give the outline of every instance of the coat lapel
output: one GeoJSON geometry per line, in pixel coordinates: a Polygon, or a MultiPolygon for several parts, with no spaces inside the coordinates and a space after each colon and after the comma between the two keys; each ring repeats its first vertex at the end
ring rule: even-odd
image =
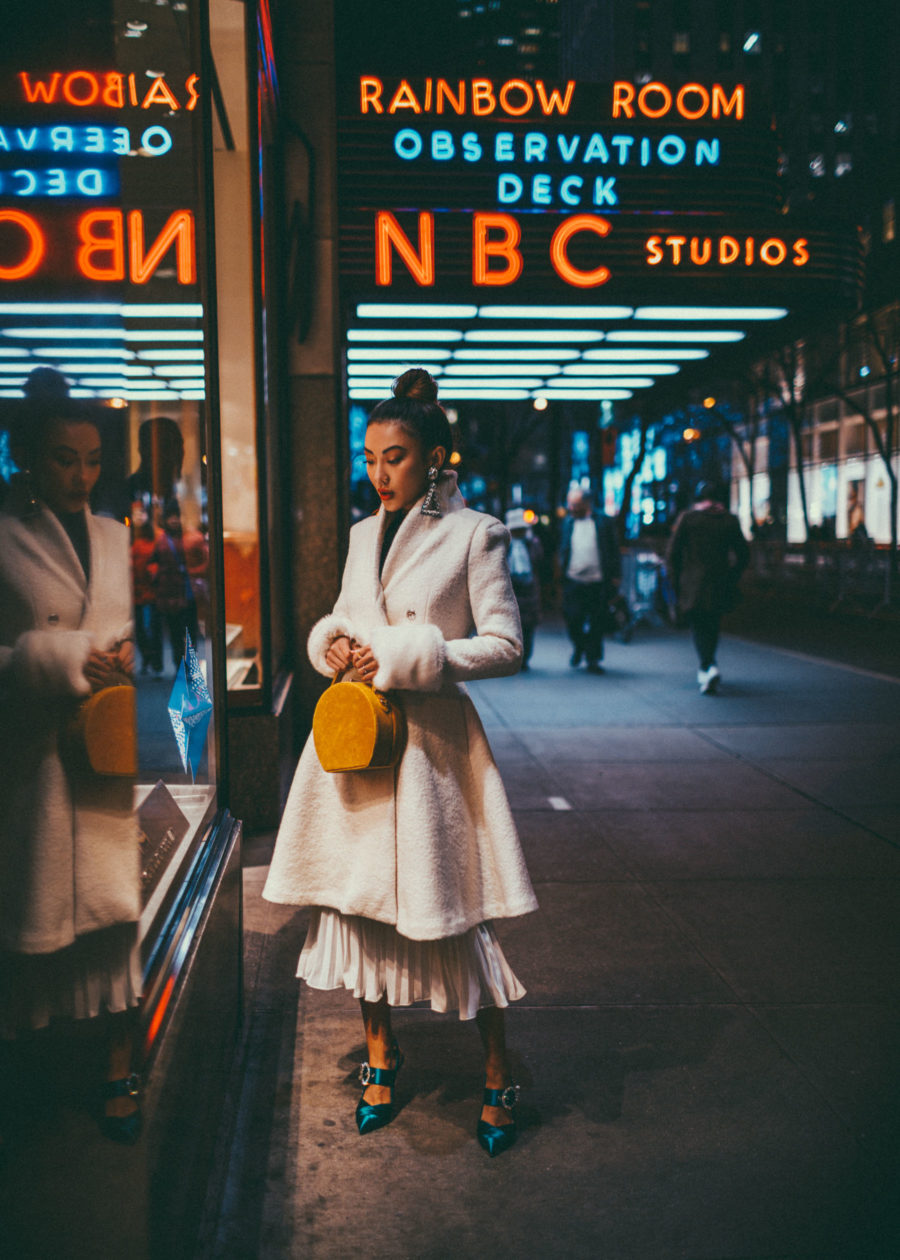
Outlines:
{"type": "MultiPolygon", "coordinates": [[[[440,530],[443,517],[466,506],[458,488],[457,474],[451,470],[442,472],[437,484],[438,499],[442,517],[423,516],[420,510],[425,494],[412,506],[399,528],[387,557],[379,585],[383,593],[401,569],[415,562],[415,553],[424,541],[433,539],[436,531],[440,530]]],[[[377,571],[381,542],[386,521],[382,520],[379,533],[378,550],[375,567],[377,571]]],[[[383,518],[385,514],[382,506],[381,511],[383,518]]]]}
{"type": "MultiPolygon", "coordinates": [[[[89,598],[88,583],[80,561],[71,540],[55,514],[45,507],[41,507],[41,516],[36,521],[37,528],[42,537],[41,562],[61,583],[72,588],[81,598],[86,609],[89,598]]],[[[91,570],[96,573],[101,559],[94,554],[94,544],[91,540],[91,570]]],[[[89,538],[91,537],[90,522],[88,517],[89,538]]]]}

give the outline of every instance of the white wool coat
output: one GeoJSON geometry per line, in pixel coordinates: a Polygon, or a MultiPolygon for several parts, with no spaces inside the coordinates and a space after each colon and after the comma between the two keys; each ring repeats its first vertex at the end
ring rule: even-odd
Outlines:
{"type": "Polygon", "coordinates": [[[422,516],[416,503],[404,519],[389,550],[381,579],[377,570],[387,518],[384,509],[353,527],[341,591],[333,612],[313,626],[307,649],[318,672],[329,675],[325,655],[333,639],[345,634],[371,648],[379,664],[373,685],[400,700],[408,725],[407,745],[397,768],[378,771],[327,773],[320,768],[311,736],[298,763],[263,896],[278,903],[323,906],[395,925],[399,933],[411,939],[439,939],[460,934],[482,921],[525,914],[537,906],[500,775],[464,680],[514,674],[521,663],[521,628],[507,568],[508,531],[498,520],[465,507],[452,471],[439,479],[441,519],[422,516]]]}
{"type": "Polygon", "coordinates": [[[57,951],[94,929],[137,920],[140,913],[139,853],[131,781],[67,773],[59,754],[59,731],[77,700],[91,693],[82,669],[92,648],[105,649],[129,634],[132,613],[128,530],[119,522],[87,514],[91,576],[89,585],[70,539],[54,514],[42,506],[35,516],[0,513],[0,944],[8,950],[37,954],[57,951]]]}

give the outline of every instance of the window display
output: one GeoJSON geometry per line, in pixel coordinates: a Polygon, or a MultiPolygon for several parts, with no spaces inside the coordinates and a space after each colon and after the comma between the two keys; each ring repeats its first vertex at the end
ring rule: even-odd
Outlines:
{"type": "MultiPolygon", "coordinates": [[[[19,856],[31,873],[31,903],[2,904],[4,942],[15,952],[49,955],[100,925],[127,923],[144,964],[151,957],[191,856],[204,841],[217,810],[216,629],[210,486],[219,454],[209,449],[211,389],[215,389],[215,321],[211,316],[204,232],[208,217],[198,6],[117,1],[89,21],[59,0],[37,0],[33,26],[0,52],[0,281],[0,489],[5,563],[0,572],[0,684],[3,688],[3,753],[20,769],[5,781],[3,815],[22,818],[19,856]],[[72,809],[71,882],[59,881],[26,800],[30,783],[42,808],[72,809]],[[78,845],[115,820],[130,840],[108,842],[116,857],[96,871],[78,845]],[[68,728],[87,703],[95,756],[68,747],[68,728]],[[53,917],[68,924],[59,940],[42,925],[53,917]],[[133,764],[120,754],[133,741],[133,764]]],[[[46,1009],[22,1013],[27,1024],[53,1015],[55,997],[46,1009]]],[[[140,968],[127,967],[128,984],[140,992],[140,968]]],[[[3,884],[24,885],[10,870],[3,884]]]]}

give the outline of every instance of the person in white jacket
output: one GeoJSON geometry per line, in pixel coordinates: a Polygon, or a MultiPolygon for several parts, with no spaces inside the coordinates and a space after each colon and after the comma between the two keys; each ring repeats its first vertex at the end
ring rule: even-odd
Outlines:
{"type": "Polygon", "coordinates": [[[353,526],[340,595],[332,613],[314,625],[307,648],[313,665],[326,676],[348,668],[401,703],[409,734],[397,768],[333,774],[321,769],[311,737],[298,764],[263,896],[274,902],[314,906],[297,973],[316,989],[346,988],[361,1000],[368,1055],[356,1117],[361,1134],[391,1120],[394,1078],[402,1060],[391,1030],[391,1008],[427,999],[433,1009],[477,1019],[485,1050],[485,1092],[476,1136],[491,1156],[510,1146],[516,1134],[513,1087],[505,1048],[503,1007],[525,994],[501,948],[490,921],[532,912],[536,902],[498,769],[464,681],[516,673],[522,657],[520,620],[507,566],[508,531],[500,521],[465,507],[454,472],[445,470],[453,438],[432,377],[422,369],[410,369],[395,382],[394,396],[374,408],[367,427],[365,454],[370,479],[383,502],[379,512],[353,526]]]}
{"type": "Polygon", "coordinates": [[[72,764],[65,755],[63,732],[79,701],[132,673],[129,531],[117,521],[92,515],[88,502],[101,470],[101,437],[94,414],[66,398],[28,410],[12,451],[24,470],[0,511],[0,1040],[13,1041],[58,1019],[105,1018],[109,1051],[102,1125],[108,1137],[133,1142],[141,1125],[131,1066],[132,1024],[142,985],[137,939],[140,899],[139,845],[131,779],[99,776],[72,764]]]}

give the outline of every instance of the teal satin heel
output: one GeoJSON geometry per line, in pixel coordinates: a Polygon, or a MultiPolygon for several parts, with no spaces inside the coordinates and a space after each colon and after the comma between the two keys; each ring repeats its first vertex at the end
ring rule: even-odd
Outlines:
{"type": "Polygon", "coordinates": [[[511,1117],[510,1123],[503,1126],[496,1126],[480,1119],[477,1124],[476,1134],[479,1144],[492,1158],[502,1153],[515,1143],[518,1133],[515,1111],[520,1091],[520,1086],[511,1084],[502,1089],[493,1089],[485,1088],[483,1094],[483,1106],[502,1107],[511,1117]]]}
{"type": "MultiPolygon", "coordinates": [[[[139,1104],[136,1100],[135,1110],[126,1116],[112,1116],[100,1114],[100,1128],[104,1135],[114,1141],[129,1145],[136,1143],[142,1131],[143,1121],[139,1104]]],[[[101,1089],[101,1101],[120,1097],[131,1097],[138,1100],[140,1091],[140,1078],[133,1072],[127,1077],[116,1080],[105,1082],[101,1089]]]]}
{"type": "Polygon", "coordinates": [[[359,1079],[363,1087],[363,1093],[356,1107],[356,1123],[360,1134],[371,1132],[387,1125],[393,1117],[394,1111],[393,1101],[383,1104],[369,1104],[364,1101],[365,1090],[370,1085],[384,1086],[393,1089],[397,1075],[405,1059],[395,1041],[392,1048],[392,1061],[396,1065],[389,1069],[373,1068],[366,1061],[360,1066],[359,1079]]]}

